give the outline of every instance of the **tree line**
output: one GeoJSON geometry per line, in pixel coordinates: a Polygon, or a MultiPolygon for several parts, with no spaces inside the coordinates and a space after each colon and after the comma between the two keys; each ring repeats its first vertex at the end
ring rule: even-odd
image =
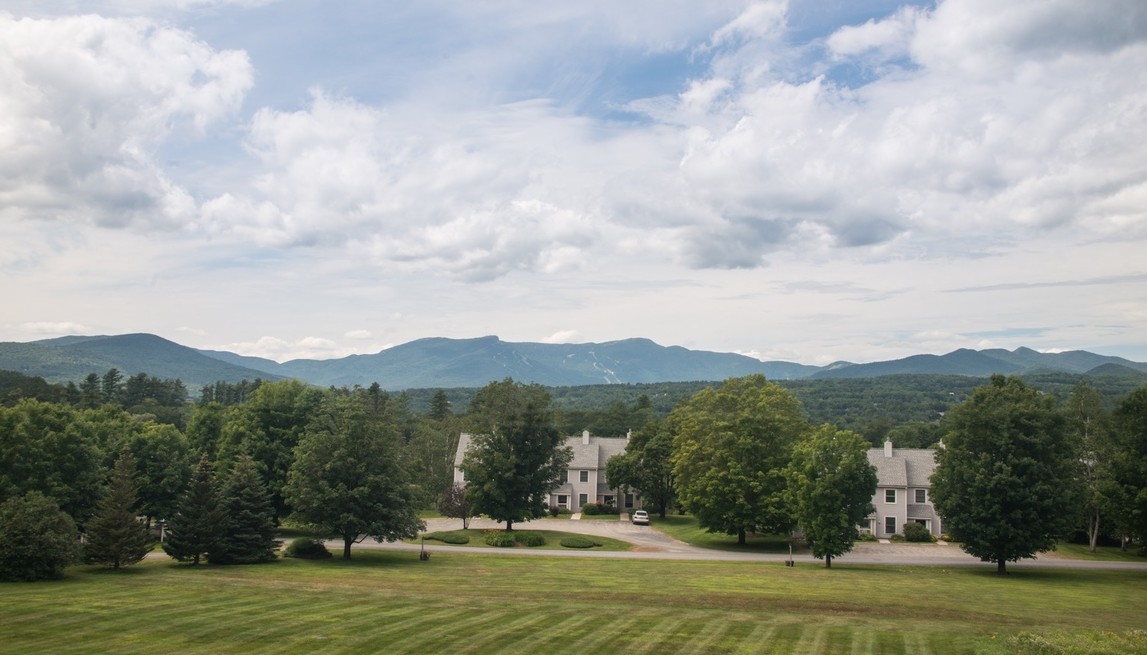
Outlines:
{"type": "MultiPolygon", "coordinates": [[[[259,383],[232,405],[209,399],[187,406],[182,427],[110,402],[94,407],[24,398],[0,409],[0,496],[6,517],[32,516],[48,502],[85,534],[113,511],[103,505],[117,483],[133,492],[120,494],[119,515],[129,512],[146,531],[156,519],[167,519],[174,541],[193,544],[177,557],[220,562],[258,561],[261,555],[234,555],[224,544],[240,533],[273,541],[273,526],[289,518],[343,540],[344,558],[361,538],[394,539],[412,535],[420,525],[416,514],[450,494],[458,435],[468,430],[475,438],[462,466],[468,483],[460,498],[467,514],[486,514],[511,526],[548,511],[544,501],[570,459],[561,435],[577,432],[562,423],[549,389],[505,380],[476,391],[462,414],[444,389],[432,394],[425,413],[412,411],[408,394],[389,394],[377,386],[321,389],[291,380],[259,383]],[[115,477],[123,468],[130,469],[130,486],[115,477]],[[222,526],[206,535],[194,525],[222,526]],[[239,495],[251,501],[231,507],[239,495]]],[[[801,528],[817,556],[829,562],[852,546],[858,520],[867,514],[875,483],[864,457],[870,441],[831,422],[815,423],[792,391],[757,375],[702,387],[661,417],[650,397],[638,395],[631,404],[616,403],[600,415],[632,435],[626,454],[607,463],[609,485],[638,491],[646,505],[663,514],[674,506],[694,514],[705,529],[739,536],[801,528]]],[[[1014,453],[1017,461],[989,460],[997,470],[935,480],[934,500],[949,526],[972,548],[974,526],[992,524],[1003,534],[1003,516],[1039,516],[1040,535],[1016,538],[986,555],[1007,561],[1060,538],[1073,527],[1086,525],[1093,544],[1105,534],[1145,543],[1147,386],[1124,397],[1113,411],[1097,391],[1081,384],[1062,402],[1013,378],[995,378],[974,390],[939,421],[941,471],[956,471],[962,462],[983,462],[986,453],[1014,453]],[[1027,507],[1017,489],[1035,490],[1052,501],[1042,508],[1027,507]],[[956,493],[969,488],[995,490],[980,502],[956,493]],[[959,517],[966,507],[982,512],[964,525],[959,517]],[[1015,505],[1002,509],[990,501],[1004,495],[1015,505]]],[[[125,383],[105,374],[98,385],[113,390],[125,383]]],[[[0,530],[19,521],[2,519],[0,530]]]]}

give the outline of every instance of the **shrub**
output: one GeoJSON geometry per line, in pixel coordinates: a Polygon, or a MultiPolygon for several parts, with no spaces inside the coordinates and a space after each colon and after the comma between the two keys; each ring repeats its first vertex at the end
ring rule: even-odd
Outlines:
{"type": "Polygon", "coordinates": [[[568,548],[578,548],[582,549],[602,546],[602,544],[591,539],[580,535],[575,535],[573,536],[563,537],[560,541],[561,546],[568,548]]]}
{"type": "Polygon", "coordinates": [[[955,542],[956,540],[952,535],[948,534],[942,534],[940,537],[941,540],[951,543],[951,542],[955,542]]]}
{"type": "Polygon", "coordinates": [[[909,542],[926,543],[932,543],[935,539],[928,529],[922,524],[908,522],[903,527],[903,532],[905,540],[909,542]]]}
{"type": "Polygon", "coordinates": [[[305,537],[294,539],[287,547],[284,554],[287,557],[312,560],[325,559],[333,556],[320,540],[305,537]]]}
{"type": "Polygon", "coordinates": [[[56,501],[33,490],[22,497],[12,497],[0,505],[0,580],[30,581],[58,577],[62,574],[64,568],[78,560],[80,553],[77,530],[71,518],[59,508],[56,501]]]}
{"type": "Polygon", "coordinates": [[[619,509],[613,505],[598,502],[583,504],[582,511],[583,514],[592,516],[595,515],[604,515],[611,514],[615,515],[619,514],[619,509]]]}
{"type": "Polygon", "coordinates": [[[544,546],[546,542],[545,536],[538,532],[531,532],[526,531],[516,533],[517,537],[517,542],[528,547],[533,547],[544,546]]]}
{"type": "Polygon", "coordinates": [[[430,540],[436,540],[446,544],[463,545],[469,543],[470,539],[469,535],[464,531],[441,531],[424,534],[422,538],[430,540]]]}
{"type": "Polygon", "coordinates": [[[513,547],[516,543],[516,537],[514,533],[500,530],[493,530],[485,532],[484,541],[488,546],[503,547],[513,547]]]}
{"type": "Polygon", "coordinates": [[[548,511],[551,517],[555,518],[560,515],[561,511],[560,506],[554,504],[549,506],[548,511]]]}
{"type": "Polygon", "coordinates": [[[866,531],[862,531],[858,533],[857,541],[866,542],[874,542],[878,541],[876,536],[870,532],[866,531]]]}
{"type": "Polygon", "coordinates": [[[889,540],[892,542],[901,542],[905,541],[904,535],[900,533],[897,533],[890,535],[889,540]]]}

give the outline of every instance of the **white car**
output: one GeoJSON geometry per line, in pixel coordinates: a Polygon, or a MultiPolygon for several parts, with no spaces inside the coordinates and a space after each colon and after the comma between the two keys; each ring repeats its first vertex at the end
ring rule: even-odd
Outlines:
{"type": "Polygon", "coordinates": [[[636,510],[631,516],[631,522],[636,525],[649,525],[650,521],[647,511],[643,510],[636,510]]]}

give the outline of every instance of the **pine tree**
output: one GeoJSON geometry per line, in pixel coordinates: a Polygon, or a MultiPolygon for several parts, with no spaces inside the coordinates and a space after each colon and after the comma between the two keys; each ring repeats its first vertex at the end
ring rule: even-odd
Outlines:
{"type": "Polygon", "coordinates": [[[275,559],[278,543],[275,539],[275,528],[269,495],[256,469],[253,458],[248,453],[241,453],[237,457],[221,494],[221,508],[226,518],[223,524],[223,534],[216,550],[208,553],[208,562],[220,564],[236,564],[266,562],[275,559]]]}
{"type": "Polygon", "coordinates": [[[87,525],[87,541],[84,551],[84,562],[110,565],[116,569],[139,562],[150,551],[153,541],[144,523],[139,520],[136,512],[137,494],[134,479],[134,461],[129,451],[124,450],[116,460],[110,482],[99,504],[96,515],[87,525]]]}
{"type": "Polygon", "coordinates": [[[187,489],[180,499],[176,513],[170,520],[163,548],[167,554],[177,560],[198,565],[201,558],[217,549],[225,523],[215,483],[213,466],[207,456],[203,455],[191,478],[187,489]]]}

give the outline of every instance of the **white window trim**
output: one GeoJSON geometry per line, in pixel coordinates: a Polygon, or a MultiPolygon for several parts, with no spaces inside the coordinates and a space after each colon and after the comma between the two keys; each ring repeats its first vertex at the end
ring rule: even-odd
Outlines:
{"type": "Polygon", "coordinates": [[[885,494],[884,499],[885,504],[896,504],[897,500],[897,489],[884,489],[885,494]],[[889,493],[891,493],[891,500],[889,500],[889,493]]]}
{"type": "Polygon", "coordinates": [[[928,502],[928,494],[926,489],[916,489],[914,494],[916,498],[916,504],[924,504],[928,502]],[[924,494],[924,500],[919,500],[919,495],[922,491],[924,494]]]}

